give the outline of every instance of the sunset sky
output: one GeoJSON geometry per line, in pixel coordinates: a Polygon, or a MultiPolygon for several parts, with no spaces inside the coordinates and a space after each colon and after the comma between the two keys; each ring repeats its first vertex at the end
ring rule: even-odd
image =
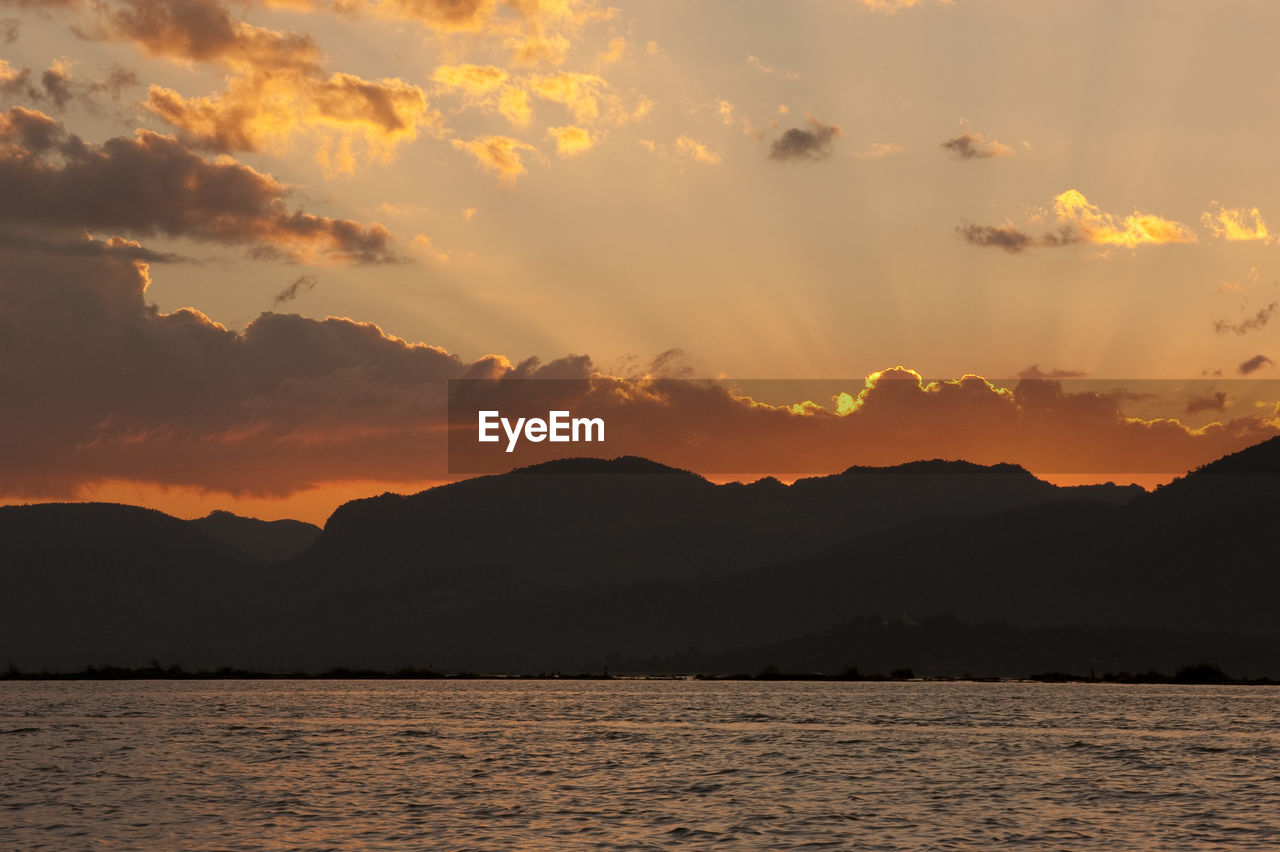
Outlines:
{"type": "MultiPolygon", "coordinates": [[[[1081,441],[1098,448],[1100,474],[1156,432],[1159,451],[1130,472],[1181,471],[1279,432],[1280,187],[1272,178],[1280,118],[1267,105],[1280,80],[1273,54],[1280,4],[1256,2],[1027,2],[1023,0],[725,0],[618,2],[583,0],[0,0],[0,500],[114,499],[192,516],[215,508],[320,521],[341,501],[385,490],[409,491],[448,477],[441,440],[445,380],[510,376],[839,380],[866,404],[840,411],[832,392],[810,413],[782,390],[760,442],[804,441],[813,418],[855,418],[883,411],[885,435],[924,420],[943,423],[881,457],[868,458],[870,420],[829,466],[996,452],[1013,426],[1035,433],[1020,461],[1040,473],[1070,468],[1043,448],[1081,441]],[[897,396],[866,377],[899,365],[928,380],[993,379],[929,387],[900,369],[897,396]]],[[[666,401],[700,429],[709,409],[666,401]]],[[[619,403],[619,423],[653,413],[619,403]]],[[[724,423],[762,411],[741,400],[724,423]]],[[[691,443],[670,459],[698,467],[691,443]]]]}

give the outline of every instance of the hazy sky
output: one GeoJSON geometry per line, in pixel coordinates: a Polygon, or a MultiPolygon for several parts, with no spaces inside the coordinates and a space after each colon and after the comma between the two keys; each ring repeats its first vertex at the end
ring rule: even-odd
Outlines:
{"type": "MultiPolygon", "coordinates": [[[[0,0],[0,261],[0,382],[19,403],[0,419],[12,449],[0,459],[0,491],[14,499],[130,495],[178,510],[239,502],[250,509],[310,490],[316,507],[384,482],[427,482],[441,471],[371,461],[375,445],[387,454],[432,419],[405,387],[535,357],[613,375],[645,374],[657,355],[699,377],[857,379],[900,363],[930,378],[1013,377],[1028,368],[1111,379],[1275,378],[1279,250],[1280,188],[1271,179],[1278,120],[1268,98],[1280,85],[1273,47],[1280,5],[1262,2],[1070,2],[894,0],[595,2],[588,0],[55,0],[0,0]],[[276,465],[276,482],[248,486],[172,458],[221,458],[209,445],[242,447],[244,465],[276,465]],[[341,470],[278,459],[281,445],[332,454],[317,435],[350,428],[352,465],[341,470]],[[377,324],[263,321],[264,312],[377,324]]],[[[1185,394],[1128,414],[1179,416],[1189,425],[1249,417],[1232,435],[1274,434],[1275,394],[1196,386],[1218,405],[1190,406],[1185,394]]]]}

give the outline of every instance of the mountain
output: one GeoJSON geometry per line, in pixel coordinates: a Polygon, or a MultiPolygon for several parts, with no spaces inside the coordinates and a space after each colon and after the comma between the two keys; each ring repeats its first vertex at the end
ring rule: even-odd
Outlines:
{"type": "Polygon", "coordinates": [[[322,532],[320,528],[312,524],[294,520],[261,521],[257,519],[238,516],[230,512],[215,510],[205,517],[188,522],[222,542],[233,547],[255,562],[268,563],[281,561],[297,555],[310,547],[322,532]]]}
{"type": "Polygon", "coordinates": [[[250,562],[244,554],[189,523],[154,510],[116,504],[82,503],[0,507],[0,652],[0,661],[26,662],[33,666],[80,666],[117,659],[146,660],[156,653],[181,658],[217,639],[218,614],[229,610],[226,598],[247,585],[250,562]]]}
{"type": "Polygon", "coordinates": [[[964,624],[950,615],[921,619],[854,618],[829,629],[764,645],[715,653],[692,648],[666,657],[631,659],[617,657],[589,662],[586,670],[619,673],[651,673],[756,674],[772,668],[783,672],[841,675],[853,669],[864,675],[887,675],[896,671],[947,677],[1022,676],[1051,672],[1066,672],[1079,675],[1160,672],[1170,673],[1199,660],[1210,660],[1235,677],[1274,677],[1280,653],[1280,638],[1221,633],[1132,628],[1021,627],[999,622],[964,624]]]}
{"type": "MultiPolygon", "coordinates": [[[[1057,488],[1012,465],[985,466],[936,460],[884,468],[855,467],[828,477],[722,485],[642,459],[570,459],[455,483],[409,496],[385,495],[344,504],[307,549],[265,566],[261,535],[287,551],[315,533],[302,525],[282,527],[217,515],[191,523],[128,507],[0,508],[0,532],[22,531],[0,541],[0,578],[12,590],[0,629],[0,658],[25,667],[76,668],[91,663],[180,662],[190,668],[228,665],[273,670],[424,667],[496,671],[575,670],[592,660],[661,660],[698,648],[706,661],[800,645],[813,660],[823,640],[854,665],[867,665],[834,626],[879,619],[924,623],[945,613],[961,625],[1005,624],[1009,641],[1039,645],[1036,669],[1072,669],[1088,658],[1114,658],[1130,634],[1157,667],[1177,648],[1227,648],[1255,674],[1280,675],[1280,658],[1266,671],[1280,627],[1273,519],[1280,508],[1280,439],[1219,460],[1149,495],[1135,487],[1057,488]],[[1081,629],[1070,655],[1065,640],[1045,643],[1043,630],[1081,629]],[[1264,637],[1249,647],[1202,638],[1229,634],[1264,637]]],[[[935,631],[929,640],[977,655],[964,669],[1018,665],[1033,658],[999,651],[999,644],[935,631]]],[[[932,651],[893,666],[963,665],[932,651]]]]}

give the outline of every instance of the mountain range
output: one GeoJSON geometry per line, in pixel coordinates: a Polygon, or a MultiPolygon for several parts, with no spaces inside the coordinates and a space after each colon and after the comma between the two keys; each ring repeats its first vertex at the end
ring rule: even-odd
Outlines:
{"type": "Polygon", "coordinates": [[[263,522],[219,512],[188,522],[151,510],[107,504],[48,504],[0,508],[0,661],[22,669],[72,670],[91,665],[181,664],[188,668],[240,667],[271,671],[314,671],[330,667],[535,672],[610,666],[611,671],[739,671],[768,663],[803,672],[907,667],[919,674],[1029,675],[1035,671],[1144,669],[1211,658],[1233,674],[1280,676],[1280,576],[1275,567],[1277,511],[1280,507],[1280,439],[1273,439],[1212,463],[1149,494],[1136,486],[1054,487],[1016,466],[934,460],[804,479],[721,485],[641,458],[569,459],[454,483],[409,496],[389,494],[343,504],[320,529],[294,521],[263,522]]]}

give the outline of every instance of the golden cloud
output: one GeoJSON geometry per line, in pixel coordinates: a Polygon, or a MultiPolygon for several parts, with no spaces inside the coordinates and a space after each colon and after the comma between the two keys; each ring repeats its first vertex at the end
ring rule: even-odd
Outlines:
{"type": "Polygon", "coordinates": [[[676,150],[681,154],[697,162],[709,165],[720,165],[722,161],[721,156],[708,148],[702,143],[690,137],[681,135],[676,141],[676,150]]]}
{"type": "Polygon", "coordinates": [[[466,64],[453,66],[438,66],[432,74],[433,81],[451,89],[458,89],[474,96],[486,95],[499,87],[508,79],[509,75],[506,71],[495,66],[484,66],[466,64]]]}
{"type": "Polygon", "coordinates": [[[597,140],[586,129],[571,125],[560,127],[552,127],[548,129],[548,136],[555,138],[557,146],[557,153],[563,157],[575,156],[592,148],[597,140]]]}
{"type": "Polygon", "coordinates": [[[360,142],[368,160],[387,161],[399,144],[417,138],[422,128],[439,125],[440,115],[428,105],[425,93],[418,87],[396,78],[371,81],[339,72],[324,80],[293,73],[255,74],[232,78],[224,92],[209,97],[185,98],[172,89],[152,85],[144,107],[181,131],[196,145],[221,151],[254,150],[284,145],[299,135],[319,140],[317,158],[329,173],[349,173],[355,168],[353,145],[360,142]],[[347,155],[334,161],[329,154],[336,143],[347,155]]]}
{"type": "Polygon", "coordinates": [[[500,92],[498,107],[500,113],[513,125],[519,127],[524,127],[529,125],[532,119],[532,109],[526,92],[514,86],[507,86],[500,92]]]}
{"type": "Polygon", "coordinates": [[[1055,197],[1054,207],[1059,223],[1076,227],[1087,241],[1099,244],[1132,247],[1144,244],[1190,243],[1196,241],[1196,235],[1187,225],[1151,214],[1138,212],[1122,217],[1102,212],[1077,190],[1071,188],[1055,197]]]}
{"type": "Polygon", "coordinates": [[[528,84],[531,90],[541,98],[565,105],[580,123],[594,122],[600,118],[602,99],[606,104],[606,108],[617,105],[616,97],[609,90],[609,85],[604,79],[594,75],[572,72],[562,72],[554,75],[529,77],[528,84]]]}
{"type": "Polygon", "coordinates": [[[1202,222],[1210,231],[1215,238],[1231,241],[1258,241],[1269,243],[1275,239],[1270,233],[1268,226],[1257,207],[1247,208],[1226,208],[1215,201],[1211,203],[1212,209],[1202,214],[1202,222]]]}
{"type": "Polygon", "coordinates": [[[483,169],[495,174],[504,182],[511,183],[527,172],[520,151],[536,151],[532,145],[506,136],[487,136],[467,141],[454,139],[452,143],[456,149],[466,151],[472,155],[483,169]]]}

